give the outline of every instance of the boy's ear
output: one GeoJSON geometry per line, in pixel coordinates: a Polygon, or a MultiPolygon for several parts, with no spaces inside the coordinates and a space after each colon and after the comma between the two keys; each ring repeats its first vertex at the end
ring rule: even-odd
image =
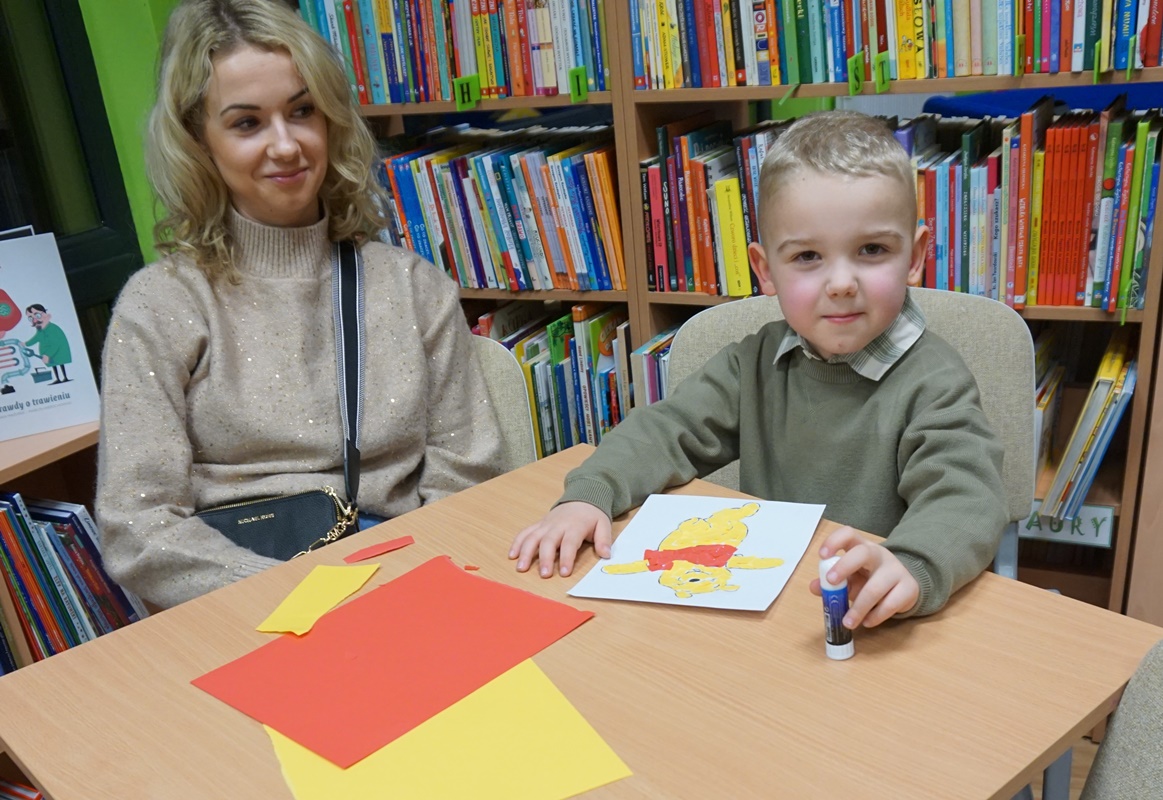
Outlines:
{"type": "Polygon", "coordinates": [[[907,281],[909,286],[919,287],[923,286],[926,253],[930,235],[930,231],[926,225],[919,225],[915,235],[907,281]]]}
{"type": "Polygon", "coordinates": [[[759,242],[752,242],[747,249],[751,268],[757,279],[760,289],[765,296],[776,296],[776,288],[772,280],[767,259],[763,248],[759,242]]]}

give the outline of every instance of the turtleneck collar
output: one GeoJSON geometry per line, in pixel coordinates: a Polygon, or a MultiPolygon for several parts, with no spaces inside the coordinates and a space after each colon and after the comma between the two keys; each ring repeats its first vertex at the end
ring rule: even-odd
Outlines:
{"type": "Polygon", "coordinates": [[[331,244],[328,238],[328,220],[326,216],[313,225],[302,227],[274,227],[255,222],[244,217],[231,207],[228,214],[227,224],[234,238],[236,267],[241,274],[264,278],[316,278],[329,273],[331,266],[331,244]]]}

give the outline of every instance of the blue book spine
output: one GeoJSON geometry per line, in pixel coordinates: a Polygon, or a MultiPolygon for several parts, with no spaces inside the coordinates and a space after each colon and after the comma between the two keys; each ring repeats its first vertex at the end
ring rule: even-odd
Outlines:
{"type": "MultiPolygon", "coordinates": [[[[598,0],[589,0],[590,16],[590,25],[592,45],[592,55],[596,77],[596,86],[598,91],[606,91],[605,75],[606,71],[605,54],[601,34],[601,23],[598,0]]],[[[637,15],[636,8],[632,10],[631,25],[636,25],[637,15]]]]}
{"type": "Polygon", "coordinates": [[[576,182],[580,189],[582,200],[581,214],[591,256],[597,269],[600,288],[607,290],[613,290],[608,261],[602,241],[600,225],[597,216],[594,196],[591,189],[583,153],[570,158],[576,182]]]}
{"type": "Polygon", "coordinates": [[[418,102],[422,99],[419,88],[418,65],[412,55],[416,52],[415,43],[415,30],[412,18],[411,0],[394,0],[397,9],[396,18],[398,26],[397,40],[403,72],[402,78],[404,82],[406,102],[418,102]]]}
{"type": "Polygon", "coordinates": [[[405,211],[406,221],[413,248],[417,253],[431,262],[435,263],[425,225],[422,211],[411,168],[411,156],[393,160],[392,168],[395,172],[397,184],[405,211]]]}
{"type": "Polygon", "coordinates": [[[827,9],[829,38],[833,59],[833,66],[832,81],[842,83],[846,83],[848,79],[847,71],[846,50],[847,43],[843,12],[843,7],[840,0],[827,0],[827,9]]]}
{"type": "Polygon", "coordinates": [[[999,0],[998,4],[997,27],[998,53],[998,75],[1012,75],[1014,71],[1013,63],[1014,55],[1013,49],[1014,45],[1014,0],[999,0]]]}
{"type": "Polygon", "coordinates": [[[313,29],[319,31],[318,18],[318,11],[314,0],[299,0],[299,8],[302,19],[313,29]]]}
{"type": "MultiPolygon", "coordinates": [[[[935,0],[935,2],[944,2],[945,8],[944,18],[945,36],[947,44],[946,49],[947,75],[952,78],[955,74],[954,22],[954,17],[953,0],[935,0]]],[[[1027,50],[1032,47],[1032,37],[1027,37],[1027,50]]]]}
{"type": "Polygon", "coordinates": [[[935,245],[936,267],[936,289],[941,290],[949,290],[948,270],[949,244],[949,173],[950,162],[946,159],[942,159],[936,167],[936,241],[935,245]]]}
{"type": "Polygon", "coordinates": [[[381,48],[377,47],[377,41],[375,19],[370,0],[358,0],[359,4],[361,35],[363,39],[368,79],[372,101],[377,104],[383,104],[387,102],[382,65],[379,55],[381,48]]]}
{"type": "MultiPolygon", "coordinates": [[[[67,576],[75,589],[82,597],[84,605],[82,612],[86,614],[91,625],[98,631],[98,635],[111,632],[113,629],[100,610],[100,606],[79,571],[72,558],[67,551],[54,522],[49,518],[40,520],[49,524],[50,528],[47,532],[47,538],[54,549],[58,560],[64,567],[67,572],[67,576]]],[[[38,514],[35,518],[40,519],[38,514]]]]}
{"type": "Polygon", "coordinates": [[[327,12],[324,3],[330,0],[314,0],[316,25],[315,26],[317,30],[325,41],[334,44],[331,34],[327,16],[327,12]]]}
{"type": "Polygon", "coordinates": [[[398,68],[395,57],[397,51],[396,44],[396,38],[394,34],[383,33],[381,37],[385,66],[387,73],[386,79],[389,102],[394,103],[402,103],[406,101],[405,87],[398,68]]]}
{"type": "Polygon", "coordinates": [[[1114,66],[1116,70],[1126,70],[1131,59],[1130,48],[1130,39],[1136,32],[1137,0],[1116,0],[1116,16],[1114,54],[1114,66]]]}
{"type": "Polygon", "coordinates": [[[571,0],[576,7],[577,23],[577,29],[574,35],[576,40],[581,42],[582,48],[579,52],[583,64],[586,68],[587,86],[588,91],[597,91],[597,70],[594,60],[594,54],[591,27],[592,15],[589,7],[596,4],[596,0],[571,0]]]}
{"type": "Polygon", "coordinates": [[[694,0],[679,0],[684,6],[687,22],[686,30],[687,36],[683,45],[689,52],[690,73],[689,80],[689,85],[694,88],[702,88],[701,71],[701,63],[699,55],[698,30],[695,21],[696,17],[694,6],[694,0]]]}
{"type": "Polygon", "coordinates": [[[557,414],[559,422],[559,432],[561,437],[563,449],[573,446],[572,427],[567,396],[567,383],[565,379],[565,367],[563,363],[559,362],[552,365],[553,379],[556,385],[557,414]]]}
{"type": "Polygon", "coordinates": [[[528,239],[528,234],[521,211],[516,189],[514,185],[514,178],[509,159],[505,154],[494,160],[494,165],[499,169],[502,193],[508,200],[514,228],[522,254],[523,259],[530,271],[536,270],[536,263],[532,248],[528,239]]]}
{"type": "Polygon", "coordinates": [[[778,58],[779,70],[782,84],[787,84],[789,80],[787,66],[787,49],[785,31],[785,27],[783,23],[783,4],[789,0],[775,0],[775,19],[768,19],[768,30],[769,42],[773,40],[778,43],[778,58]]]}
{"type": "Polygon", "coordinates": [[[953,230],[950,245],[950,258],[953,263],[953,285],[949,288],[954,291],[963,292],[967,290],[965,279],[965,267],[963,263],[961,246],[962,230],[962,210],[961,206],[964,188],[964,179],[962,163],[958,161],[951,166],[955,202],[959,205],[954,209],[953,220],[953,230]]]}
{"type": "Polygon", "coordinates": [[[1049,49],[1049,73],[1054,74],[1059,72],[1061,29],[1061,22],[1062,2],[1051,2],[1051,13],[1049,34],[1051,43],[1049,49]]]}
{"type": "Polygon", "coordinates": [[[523,236],[523,228],[520,224],[521,219],[511,181],[505,182],[506,174],[504,170],[508,161],[506,150],[488,156],[487,164],[500,199],[494,198],[494,202],[500,204],[497,210],[498,219],[505,226],[513,241],[514,246],[511,257],[518,280],[519,285],[522,290],[532,289],[529,263],[532,258],[531,252],[523,236]]]}
{"type": "Polygon", "coordinates": [[[579,361],[576,342],[576,338],[571,337],[569,343],[571,362],[571,370],[574,384],[573,388],[575,403],[575,422],[578,433],[578,438],[581,443],[589,443],[583,418],[581,418],[583,407],[581,393],[581,385],[582,375],[578,365],[579,361]]]}
{"type": "MultiPolygon", "coordinates": [[[[636,89],[647,89],[643,47],[642,40],[641,20],[638,5],[639,0],[630,0],[630,17],[633,69],[636,89]]],[[[650,0],[641,0],[646,3],[650,0]]]]}
{"type": "Polygon", "coordinates": [[[504,51],[501,36],[503,21],[498,13],[489,13],[489,26],[493,44],[494,64],[499,92],[498,97],[507,97],[506,63],[502,55],[504,51]]]}

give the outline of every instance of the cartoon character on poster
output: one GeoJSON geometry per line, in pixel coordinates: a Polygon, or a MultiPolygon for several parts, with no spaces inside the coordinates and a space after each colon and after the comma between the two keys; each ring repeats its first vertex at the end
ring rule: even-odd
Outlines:
{"type": "Polygon", "coordinates": [[[576,596],[746,610],[765,610],[778,595],[802,556],[821,518],[824,506],[764,501],[670,495],[651,495],[615,541],[609,559],[598,562],[568,593],[576,596]]]}

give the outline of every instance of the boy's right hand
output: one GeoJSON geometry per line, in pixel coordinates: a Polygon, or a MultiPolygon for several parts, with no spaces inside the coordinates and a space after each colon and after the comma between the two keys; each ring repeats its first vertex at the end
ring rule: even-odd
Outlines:
{"type": "Polygon", "coordinates": [[[585,541],[593,541],[596,552],[602,558],[609,558],[612,539],[611,520],[602,510],[586,502],[575,501],[563,503],[553,508],[542,520],[520,532],[515,538],[509,552],[509,559],[517,559],[517,571],[524,572],[528,570],[536,557],[540,564],[539,574],[545,579],[551,575],[556,554],[560,551],[560,573],[563,577],[571,574],[578,550],[585,541]]]}

